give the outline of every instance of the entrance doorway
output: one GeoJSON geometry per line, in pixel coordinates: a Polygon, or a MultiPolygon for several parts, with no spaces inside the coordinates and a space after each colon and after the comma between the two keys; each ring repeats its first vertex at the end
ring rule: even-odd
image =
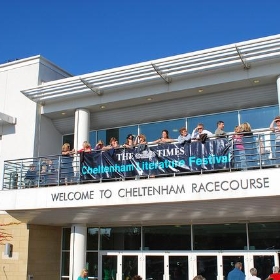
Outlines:
{"type": "Polygon", "coordinates": [[[145,251],[139,252],[106,252],[102,251],[100,257],[101,261],[99,271],[98,278],[104,280],[130,280],[133,276],[138,274],[145,280],[191,280],[196,275],[200,274],[208,280],[227,280],[228,273],[233,269],[236,262],[239,261],[244,265],[242,269],[246,276],[250,276],[250,268],[255,267],[258,271],[258,277],[265,280],[272,271],[272,267],[279,264],[279,258],[277,252],[218,252],[149,252],[145,251]]]}

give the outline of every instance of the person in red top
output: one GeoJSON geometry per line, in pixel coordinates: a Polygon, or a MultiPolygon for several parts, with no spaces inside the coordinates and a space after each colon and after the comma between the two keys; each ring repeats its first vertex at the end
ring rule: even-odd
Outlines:
{"type": "Polygon", "coordinates": [[[269,275],[269,277],[274,279],[275,280],[280,280],[279,267],[277,266],[273,266],[272,270],[273,272],[273,273],[269,275]]]}
{"type": "Polygon", "coordinates": [[[78,149],[78,153],[85,152],[91,152],[92,150],[90,143],[88,141],[84,141],[83,143],[83,147],[79,150],[78,149]]]}

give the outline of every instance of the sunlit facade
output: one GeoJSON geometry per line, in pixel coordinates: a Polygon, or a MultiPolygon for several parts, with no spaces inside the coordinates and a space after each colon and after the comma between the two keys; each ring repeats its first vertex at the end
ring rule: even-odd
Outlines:
{"type": "Polygon", "coordinates": [[[256,266],[259,278],[264,279],[270,274],[273,265],[279,265],[280,233],[280,217],[278,173],[280,161],[275,134],[269,128],[272,121],[279,113],[280,35],[277,35],[220,47],[77,76],[73,76],[40,56],[15,61],[0,65],[0,133],[0,174],[1,178],[0,205],[0,224],[15,223],[4,228],[13,235],[13,239],[3,242],[12,244],[12,251],[8,255],[4,244],[0,249],[4,270],[0,274],[0,280],[8,276],[20,279],[77,279],[83,267],[89,269],[89,279],[116,280],[130,280],[136,273],[149,280],[189,280],[199,273],[208,280],[225,279],[236,261],[242,261],[244,273],[248,275],[251,268],[256,266]],[[199,123],[214,134],[218,121],[224,121],[227,134],[223,137],[209,137],[206,142],[193,140],[189,143],[178,143],[179,130],[184,127],[191,133],[199,123]],[[87,140],[93,148],[102,139],[107,146],[112,136],[119,140],[119,148],[75,154],[67,159],[61,153],[62,144],[67,142],[77,152],[87,140]],[[234,127],[246,122],[252,126],[252,134],[243,137],[244,153],[240,156],[234,143],[234,127]],[[145,134],[148,144],[122,147],[130,133],[134,136],[145,134]],[[164,129],[169,131],[171,143],[155,143],[164,129]]]}

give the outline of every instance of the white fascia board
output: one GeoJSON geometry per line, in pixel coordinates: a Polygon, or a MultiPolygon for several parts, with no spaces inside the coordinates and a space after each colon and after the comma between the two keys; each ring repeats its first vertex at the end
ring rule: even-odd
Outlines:
{"type": "Polygon", "coordinates": [[[16,118],[8,115],[1,112],[0,113],[0,124],[14,124],[12,125],[16,124],[16,118]]]}

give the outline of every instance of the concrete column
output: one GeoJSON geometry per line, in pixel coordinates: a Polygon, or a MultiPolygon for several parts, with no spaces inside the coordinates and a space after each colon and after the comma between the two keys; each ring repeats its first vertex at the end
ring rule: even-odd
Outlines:
{"type": "Polygon", "coordinates": [[[87,109],[83,109],[79,108],[81,109],[76,109],[75,114],[75,120],[74,139],[74,149],[77,150],[81,149],[84,141],[88,141],[89,139],[90,118],[90,113],[87,109]]]}
{"type": "Polygon", "coordinates": [[[280,111],[280,76],[278,76],[277,79],[277,89],[278,99],[278,103],[279,113],[280,111]]]}
{"type": "Polygon", "coordinates": [[[87,233],[87,229],[86,225],[77,224],[73,225],[72,225],[71,229],[70,248],[70,263],[69,272],[70,280],[76,280],[79,276],[83,268],[86,268],[86,249],[87,233]]]}

